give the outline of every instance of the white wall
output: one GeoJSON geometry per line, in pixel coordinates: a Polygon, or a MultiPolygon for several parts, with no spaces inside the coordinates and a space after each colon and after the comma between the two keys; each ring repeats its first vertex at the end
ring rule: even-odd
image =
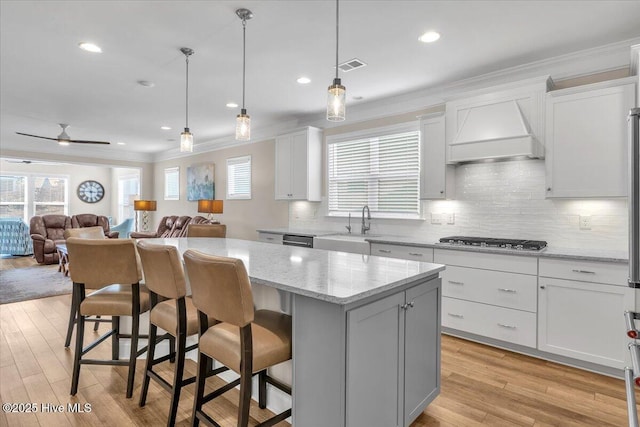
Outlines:
{"type": "Polygon", "coordinates": [[[152,229],[157,228],[158,222],[163,216],[170,215],[207,216],[197,212],[197,201],[187,201],[186,192],[187,177],[187,166],[204,163],[214,163],[215,198],[224,200],[224,214],[215,214],[214,218],[227,225],[227,237],[253,240],[257,239],[256,229],[268,227],[285,227],[288,222],[288,201],[275,201],[275,140],[267,140],[185,157],[178,159],[159,162],[154,165],[154,186],[153,193],[157,202],[157,210],[151,219],[152,229]],[[252,163],[252,200],[226,200],[226,186],[227,180],[226,159],[245,155],[251,155],[252,163]],[[164,169],[176,166],[180,167],[180,200],[174,201],[164,200],[164,169]]]}

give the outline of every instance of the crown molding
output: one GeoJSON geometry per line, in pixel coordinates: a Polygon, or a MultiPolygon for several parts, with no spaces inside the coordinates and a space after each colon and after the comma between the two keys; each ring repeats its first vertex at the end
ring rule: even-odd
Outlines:
{"type": "Polygon", "coordinates": [[[635,76],[639,75],[640,61],[640,43],[635,45],[631,46],[631,54],[629,70],[630,71],[630,75],[635,76]]]}

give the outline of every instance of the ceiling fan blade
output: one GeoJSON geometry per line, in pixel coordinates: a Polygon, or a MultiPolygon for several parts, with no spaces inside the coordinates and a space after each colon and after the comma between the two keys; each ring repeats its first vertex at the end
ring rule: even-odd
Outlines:
{"type": "Polygon", "coordinates": [[[65,142],[74,143],[78,143],[95,144],[99,144],[108,145],[112,143],[108,142],[102,141],[97,141],[79,140],[69,140],[65,142]]]}
{"type": "Polygon", "coordinates": [[[58,139],[56,138],[52,138],[41,136],[29,134],[18,132],[15,133],[19,135],[20,135],[33,137],[45,139],[49,140],[58,141],[58,139]]]}

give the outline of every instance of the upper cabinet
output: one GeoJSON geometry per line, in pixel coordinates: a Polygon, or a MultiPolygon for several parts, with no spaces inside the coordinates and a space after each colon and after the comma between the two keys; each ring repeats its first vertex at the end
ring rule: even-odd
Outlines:
{"type": "Polygon", "coordinates": [[[446,123],[447,163],[454,163],[487,159],[495,159],[525,156],[532,158],[544,158],[544,95],[552,84],[549,76],[482,89],[482,93],[475,92],[464,94],[446,103],[446,123]]]}
{"type": "Polygon", "coordinates": [[[547,93],[546,105],[546,196],[553,198],[610,197],[623,197],[627,195],[627,144],[627,116],[629,111],[635,104],[635,88],[634,77],[564,89],[547,93]]]}
{"type": "Polygon", "coordinates": [[[275,200],[298,200],[321,201],[321,158],[322,132],[319,128],[308,127],[298,131],[276,137],[275,184],[275,200]]]}
{"type": "Polygon", "coordinates": [[[444,112],[422,116],[420,119],[421,141],[421,172],[420,195],[420,199],[442,199],[454,197],[454,188],[455,166],[446,164],[445,118],[444,112]]]}

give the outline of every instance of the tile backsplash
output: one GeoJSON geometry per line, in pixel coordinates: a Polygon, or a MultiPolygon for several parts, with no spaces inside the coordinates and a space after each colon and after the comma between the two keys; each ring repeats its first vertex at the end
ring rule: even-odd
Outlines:
{"type": "MultiPolygon", "coordinates": [[[[462,164],[456,167],[456,188],[455,199],[439,201],[422,201],[423,220],[404,220],[376,219],[373,213],[370,234],[410,235],[430,244],[447,235],[461,235],[546,240],[550,246],[587,249],[628,250],[628,208],[626,198],[606,199],[545,199],[545,166],[543,160],[514,160],[510,161],[462,164]],[[431,218],[442,214],[453,214],[454,224],[446,224],[449,215],[445,215],[441,224],[432,224],[431,218]],[[587,217],[589,230],[580,229],[579,222],[581,216],[587,217]]],[[[289,224],[290,228],[333,230],[340,232],[346,231],[347,218],[327,217],[327,201],[323,198],[323,202],[291,202],[289,206],[289,224]]],[[[354,213],[351,220],[352,230],[358,234],[361,220],[360,213],[354,213]]]]}

